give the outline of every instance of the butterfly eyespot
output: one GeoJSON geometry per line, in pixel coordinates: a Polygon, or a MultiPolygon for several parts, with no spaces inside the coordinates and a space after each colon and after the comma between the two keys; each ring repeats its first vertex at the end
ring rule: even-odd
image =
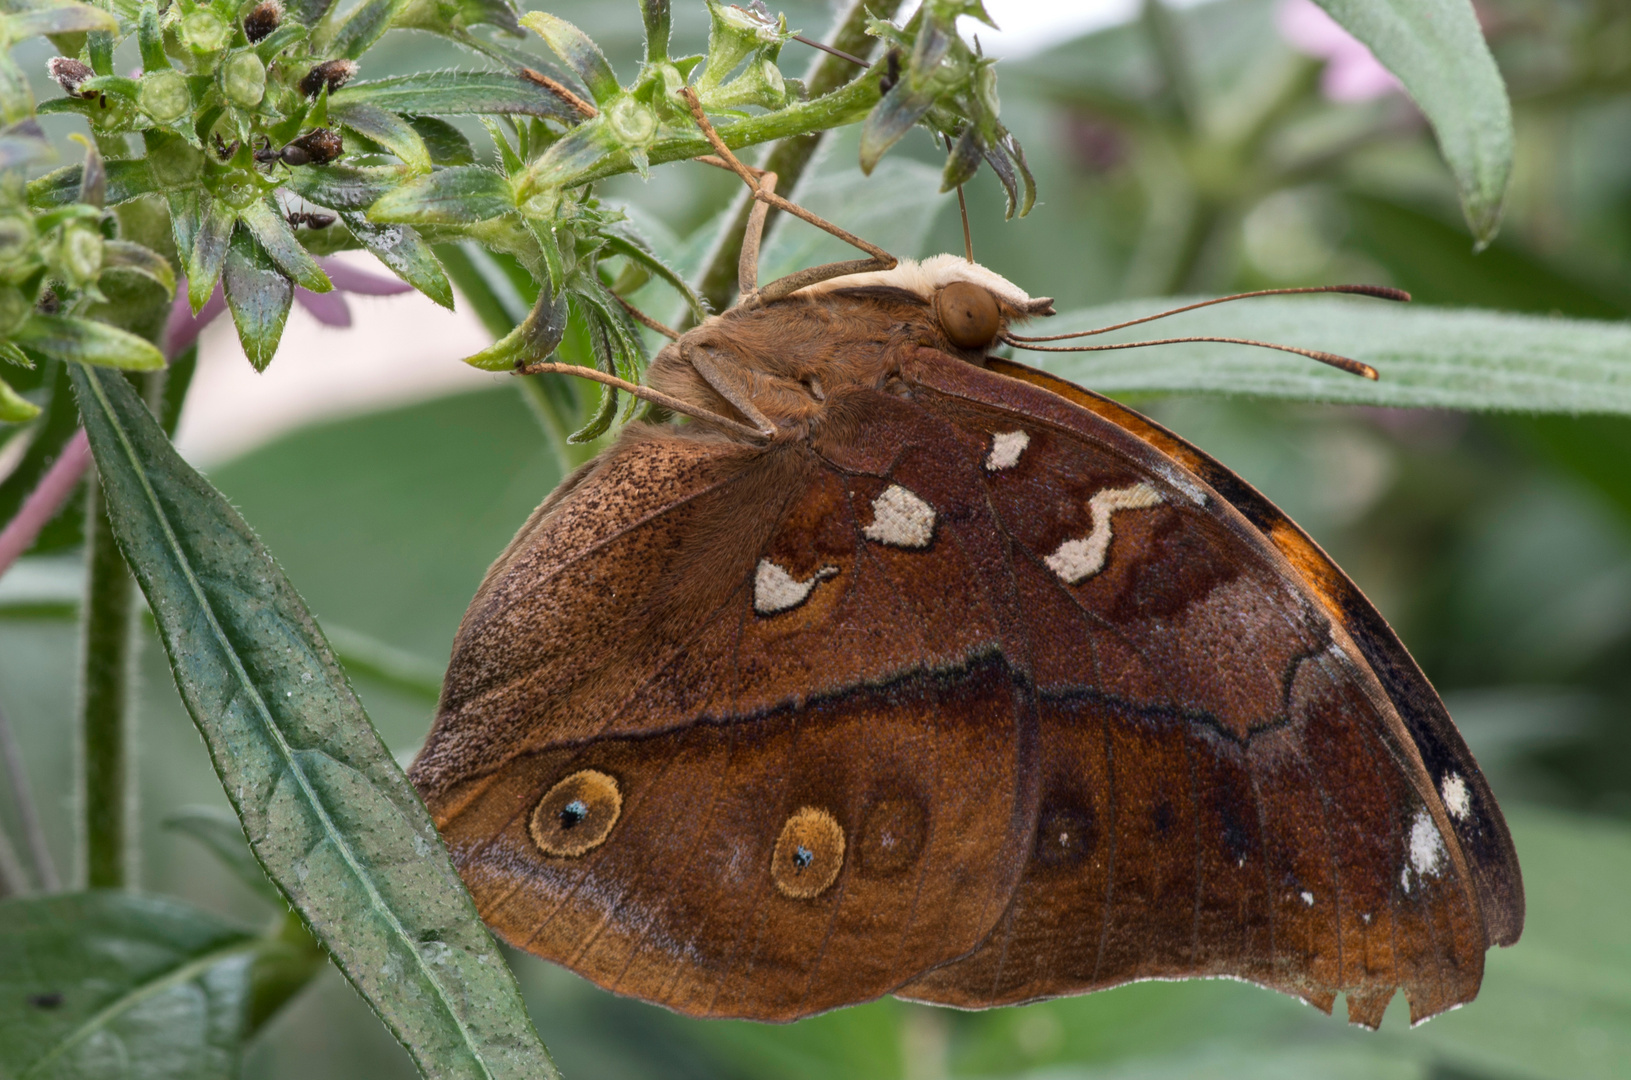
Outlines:
{"type": "Polygon", "coordinates": [[[934,301],[935,312],[941,328],[950,342],[961,349],[983,349],[994,341],[1001,328],[1001,313],[996,300],[986,289],[968,282],[952,282],[937,292],[934,301]]]}
{"type": "Polygon", "coordinates": [[[874,879],[891,877],[902,872],[915,863],[921,853],[927,832],[925,809],[918,800],[900,797],[879,798],[866,809],[857,840],[857,871],[862,877],[874,879]]]}
{"type": "Polygon", "coordinates": [[[772,876],[778,889],[789,898],[803,900],[818,897],[833,883],[842,867],[845,853],[845,832],[831,814],[824,810],[807,806],[799,809],[787,819],[776,842],[772,858],[772,876]]]}
{"type": "Polygon", "coordinates": [[[605,773],[590,769],[571,774],[554,785],[538,803],[531,817],[529,831],[535,843],[547,855],[562,857],[580,856],[597,847],[607,839],[620,816],[622,799],[617,781],[605,773]]]}

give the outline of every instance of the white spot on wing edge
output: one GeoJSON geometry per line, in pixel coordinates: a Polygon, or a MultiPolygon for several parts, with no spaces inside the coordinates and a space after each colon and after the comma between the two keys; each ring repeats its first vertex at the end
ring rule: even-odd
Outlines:
{"type": "Polygon", "coordinates": [[[1441,796],[1446,809],[1456,821],[1466,821],[1470,815],[1470,795],[1464,780],[1458,773],[1451,773],[1444,778],[1441,784],[1441,796]]]}
{"type": "Polygon", "coordinates": [[[1163,503],[1164,497],[1147,483],[1139,482],[1124,488],[1100,490],[1088,502],[1093,526],[1087,538],[1064,541],[1055,552],[1043,560],[1066,584],[1074,585],[1102,569],[1112,536],[1111,517],[1115,511],[1146,508],[1163,503]]]}
{"type": "Polygon", "coordinates": [[[1434,821],[1426,809],[1422,808],[1417,810],[1412,822],[1409,838],[1409,849],[1410,867],[1418,876],[1439,876],[1447,851],[1434,821]]]}
{"type": "Polygon", "coordinates": [[[1021,430],[993,434],[992,446],[985,462],[986,471],[995,472],[1010,468],[1017,464],[1023,452],[1028,446],[1030,439],[1028,432],[1021,430]]]}
{"type": "Polygon", "coordinates": [[[1313,893],[1309,891],[1302,891],[1299,896],[1306,905],[1311,907],[1315,902],[1315,898],[1313,893]]]}
{"type": "Polygon", "coordinates": [[[757,614],[768,615],[792,609],[803,603],[819,582],[838,573],[838,567],[826,566],[804,581],[793,578],[787,570],[767,558],[761,558],[756,569],[754,585],[754,607],[757,614]]]}
{"type": "Polygon", "coordinates": [[[873,522],[862,530],[866,538],[885,545],[906,548],[927,548],[933,537],[936,515],[932,507],[920,497],[899,484],[893,484],[872,502],[873,522]]]}

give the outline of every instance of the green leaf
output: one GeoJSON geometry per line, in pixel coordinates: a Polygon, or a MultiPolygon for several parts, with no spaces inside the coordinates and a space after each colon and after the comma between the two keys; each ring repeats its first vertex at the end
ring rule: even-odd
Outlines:
{"type": "Polygon", "coordinates": [[[292,17],[286,16],[286,20],[270,34],[254,45],[256,53],[264,62],[270,64],[278,54],[307,38],[310,30],[292,17]]]}
{"type": "Polygon", "coordinates": [[[331,97],[331,109],[356,104],[367,104],[398,113],[426,115],[527,115],[573,123],[580,119],[579,113],[538,83],[504,73],[443,71],[428,72],[348,85],[331,97]]]}
{"type": "Polygon", "coordinates": [[[434,165],[449,166],[469,165],[476,163],[476,154],[473,146],[460,130],[446,121],[430,116],[413,116],[408,118],[409,123],[424,141],[434,165]]]}
{"type": "MultiPolygon", "coordinates": [[[[188,283],[188,297],[193,313],[197,313],[209,299],[222,272],[229,244],[237,219],[236,212],[226,203],[200,191],[198,195],[199,213],[189,248],[177,248],[184,253],[188,283]]],[[[177,233],[178,246],[181,238],[177,233]]]]}
{"type": "MultiPolygon", "coordinates": [[[[1382,377],[1375,383],[1290,354],[1229,344],[1184,344],[1092,354],[1014,352],[1015,357],[1104,393],[1219,393],[1384,406],[1575,413],[1631,413],[1631,324],[1394,305],[1379,301],[1268,299],[1209,309],[1161,321],[1141,336],[1123,330],[1108,341],[1200,335],[1258,339],[1335,352],[1373,365],[1382,377]]],[[[1050,334],[1112,324],[1188,301],[1175,299],[1119,303],[1065,314],[1017,332],[1050,334]]],[[[1098,343],[1100,338],[1050,344],[1098,343]]]]}
{"type": "Polygon", "coordinates": [[[361,213],[346,211],[339,215],[360,243],[406,282],[450,311],[455,307],[451,284],[429,244],[412,227],[396,224],[378,224],[371,222],[361,213]]]}
{"type": "Polygon", "coordinates": [[[65,1080],[109,1076],[185,1080],[227,1080],[238,1072],[249,973],[258,938],[202,910],[172,900],[111,891],[0,901],[0,1062],[0,1073],[22,1080],[65,1080]]]}
{"type": "Polygon", "coordinates": [[[383,146],[398,157],[415,173],[428,172],[432,166],[429,152],[419,134],[407,120],[375,105],[359,102],[344,106],[330,103],[330,118],[383,146]]]}
{"type": "Polygon", "coordinates": [[[333,286],[326,274],[300,243],[284,217],[267,198],[250,204],[240,212],[240,219],[280,270],[302,288],[319,293],[331,291],[333,286]]]}
{"type": "Polygon", "coordinates": [[[144,73],[168,69],[172,66],[164,48],[163,33],[155,0],[144,0],[138,15],[138,35],[139,47],[144,73]]]}
{"type": "Polygon", "coordinates": [[[334,164],[317,168],[292,169],[287,186],[306,200],[337,211],[351,210],[365,211],[382,197],[391,191],[410,174],[404,166],[381,166],[359,167],[334,164]]]}
{"type": "Polygon", "coordinates": [[[263,900],[281,910],[286,906],[283,895],[269,879],[251,851],[241,825],[234,815],[218,808],[205,806],[189,806],[169,815],[163,822],[165,828],[188,836],[207,848],[242,884],[263,900]]]}
{"type": "Polygon", "coordinates": [[[540,286],[536,302],[526,318],[507,335],[484,350],[464,359],[465,363],[484,370],[508,371],[525,364],[543,360],[557,348],[565,334],[569,312],[565,294],[556,299],[546,284],[540,286]]]}
{"type": "Polygon", "coordinates": [[[0,423],[18,423],[28,421],[39,415],[40,408],[19,395],[15,390],[2,379],[0,379],[0,423]]]}
{"type": "Polygon", "coordinates": [[[12,42],[29,37],[66,33],[95,31],[118,32],[118,20],[110,13],[87,4],[68,2],[29,11],[21,11],[6,17],[5,27],[12,42]]]}
{"type": "Polygon", "coordinates": [[[396,17],[408,5],[407,0],[366,0],[351,12],[337,30],[326,52],[330,56],[356,59],[385,32],[396,17]]]}
{"type": "Polygon", "coordinates": [[[11,341],[51,358],[127,370],[156,370],[164,367],[164,357],[156,347],[142,337],[103,323],[69,316],[36,314],[11,334],[11,341]]]}
{"type": "Polygon", "coordinates": [[[72,374],[116,535],[153,612],[184,702],[203,736],[259,860],[353,984],[409,1050],[424,1073],[441,1078],[550,1078],[558,1075],[531,1024],[510,971],[464,889],[417,794],[377,735],[303,602],[242,518],[172,447],[133,388],[124,380],[78,366],[72,374]]]}
{"type": "Polygon", "coordinates": [[[293,284],[278,268],[245,226],[233,230],[224,262],[222,281],[226,301],[234,319],[241,344],[248,358],[257,371],[263,371],[275,355],[293,298],[293,284]]]}
{"type": "Polygon", "coordinates": [[[104,243],[103,270],[126,270],[140,274],[161,285],[173,299],[176,286],[174,271],[167,259],[142,245],[127,241],[111,240],[104,243]]]}
{"type": "Polygon", "coordinates": [[[604,55],[594,41],[571,23],[543,11],[533,11],[521,17],[520,24],[534,31],[584,83],[598,105],[622,92],[615,73],[604,55]]]}
{"type": "Polygon", "coordinates": [[[1502,205],[1513,162],[1514,142],[1511,108],[1504,82],[1490,53],[1470,0],[1315,0],[1331,16],[1371,50],[1379,61],[1397,76],[1427,118],[1455,178],[1469,225],[1480,247],[1490,242],[1498,231],[1502,205]]]}
{"type": "Polygon", "coordinates": [[[482,166],[464,166],[439,170],[396,187],[368,209],[368,218],[374,222],[431,225],[471,224],[501,216],[516,210],[516,199],[509,179],[496,171],[482,166]]]}
{"type": "MultiPolygon", "coordinates": [[[[150,161],[143,159],[106,160],[106,205],[114,206],[145,194],[161,191],[161,186],[155,179],[150,161]]],[[[82,177],[82,166],[74,165],[53,171],[29,183],[28,188],[29,201],[32,206],[43,209],[63,206],[77,201],[82,177]]]]}

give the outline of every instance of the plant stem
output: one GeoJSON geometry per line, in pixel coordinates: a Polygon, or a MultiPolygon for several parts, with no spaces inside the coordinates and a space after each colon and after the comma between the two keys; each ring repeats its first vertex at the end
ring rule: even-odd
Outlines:
{"type": "MultiPolygon", "coordinates": [[[[752,203],[744,190],[738,193],[731,218],[723,225],[697,288],[716,312],[726,309],[736,289],[737,265],[752,203]]],[[[818,148],[824,133],[816,132],[785,137],[770,148],[760,166],[777,174],[779,190],[790,195],[818,148]]],[[[855,0],[839,14],[829,40],[833,48],[867,59],[876,40],[865,33],[869,13],[863,0],[855,0]]],[[[823,52],[812,63],[805,80],[813,99],[838,90],[854,72],[854,64],[823,52]]],[[[877,6],[877,17],[890,19],[901,5],[901,0],[885,0],[877,6]]],[[[766,218],[766,234],[778,211],[771,209],[766,218]]]]}
{"type": "MultiPolygon", "coordinates": [[[[84,886],[88,888],[125,888],[136,865],[136,787],[133,776],[134,670],[138,644],[134,580],[113,535],[99,480],[87,485],[86,536],[87,584],[82,613],[82,656],[80,716],[84,886]]],[[[134,377],[150,409],[164,409],[165,371],[134,377]]]]}
{"type": "Polygon", "coordinates": [[[87,588],[82,617],[81,731],[84,885],[88,888],[124,888],[127,879],[133,786],[129,782],[130,688],[134,646],[134,582],[117,547],[105,509],[99,482],[88,485],[86,519],[87,588]]]}

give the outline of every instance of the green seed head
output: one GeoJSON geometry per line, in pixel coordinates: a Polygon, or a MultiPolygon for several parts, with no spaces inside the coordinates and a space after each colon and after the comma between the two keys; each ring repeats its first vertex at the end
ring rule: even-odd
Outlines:
{"type": "Polygon", "coordinates": [[[10,270],[26,264],[35,251],[35,231],[31,220],[22,215],[0,216],[0,270],[10,270]]]}
{"type": "Polygon", "coordinates": [[[253,51],[244,50],[231,55],[221,68],[221,84],[224,95],[232,103],[244,108],[252,108],[260,104],[265,95],[267,73],[264,63],[253,51]]]}
{"type": "Polygon", "coordinates": [[[32,305],[22,291],[14,286],[0,286],[0,338],[8,337],[21,326],[31,313],[32,305]]]}
{"type": "Polygon", "coordinates": [[[226,47],[230,39],[230,29],[226,22],[209,10],[198,10],[182,19],[179,35],[183,43],[194,52],[203,53],[216,52],[226,47]]]}
{"type": "Polygon", "coordinates": [[[650,143],[656,133],[658,122],[656,115],[647,105],[628,97],[623,97],[609,106],[606,113],[609,126],[620,141],[629,146],[642,147],[650,143]]]}
{"type": "Polygon", "coordinates": [[[186,78],[180,73],[170,68],[145,73],[140,80],[137,97],[138,105],[147,115],[160,124],[171,124],[187,115],[191,109],[191,100],[186,78]]]}
{"type": "Polygon", "coordinates": [[[59,251],[60,271],[74,284],[83,286],[95,281],[102,268],[104,252],[104,240],[99,230],[85,225],[71,225],[66,227],[59,251]]]}

